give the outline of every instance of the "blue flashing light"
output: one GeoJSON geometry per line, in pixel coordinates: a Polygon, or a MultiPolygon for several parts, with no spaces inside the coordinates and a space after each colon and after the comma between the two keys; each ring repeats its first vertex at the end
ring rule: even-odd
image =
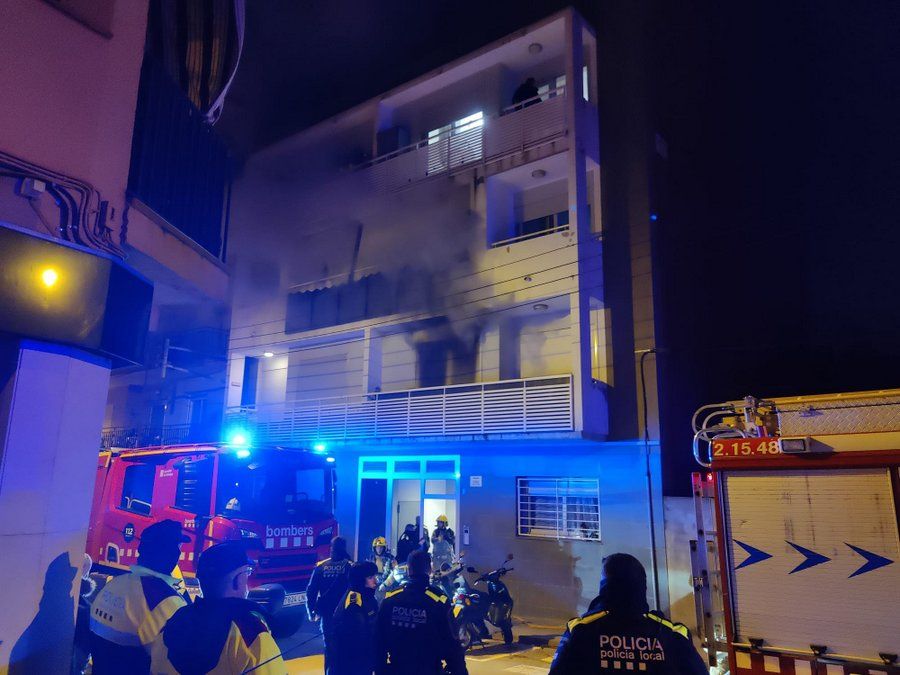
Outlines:
{"type": "Polygon", "coordinates": [[[236,457],[240,459],[244,459],[250,457],[251,453],[249,449],[241,448],[236,451],[236,457]]]}
{"type": "Polygon", "coordinates": [[[335,462],[335,458],[330,456],[326,458],[326,461],[329,463],[333,463],[335,462]]]}
{"type": "Polygon", "coordinates": [[[319,453],[324,453],[327,448],[326,444],[321,442],[316,442],[318,443],[314,443],[312,447],[314,452],[319,453]]]}
{"type": "Polygon", "coordinates": [[[456,472],[455,474],[455,478],[458,479],[462,478],[461,477],[461,473],[460,472],[456,472]]]}
{"type": "Polygon", "coordinates": [[[656,213],[651,213],[650,215],[650,219],[652,222],[656,222],[658,219],[658,214],[656,213]]]}
{"type": "Polygon", "coordinates": [[[251,446],[251,437],[249,433],[241,429],[236,429],[229,434],[227,442],[228,445],[233,448],[241,448],[246,449],[251,446]]]}

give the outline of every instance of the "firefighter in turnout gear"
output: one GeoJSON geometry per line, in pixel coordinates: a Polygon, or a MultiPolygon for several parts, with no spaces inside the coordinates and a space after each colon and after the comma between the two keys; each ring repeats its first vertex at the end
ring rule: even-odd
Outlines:
{"type": "Polygon", "coordinates": [[[192,604],[182,608],[168,621],[152,648],[151,675],[185,675],[199,673],[214,675],[229,675],[251,671],[256,675],[286,675],[287,669],[258,605],[248,599],[248,579],[254,567],[242,543],[230,541],[207,548],[198,559],[197,577],[204,595],[192,604]]]}
{"type": "Polygon", "coordinates": [[[94,675],[145,674],[150,673],[150,649],[165,624],[176,611],[187,604],[179,593],[180,581],[171,575],[179,560],[181,544],[190,541],[183,533],[181,524],[173,520],[164,520],[146,528],[140,537],[138,564],[132,566],[130,573],[113,578],[98,594],[91,606],[90,623],[90,645],[94,675]]]}
{"type": "Polygon", "coordinates": [[[646,596],[647,587],[646,574],[640,562],[631,555],[619,553],[604,558],[599,595],[592,601],[586,614],[570,622],[554,656],[549,675],[618,675],[624,671],[644,672],[648,675],[707,675],[707,669],[693,645],[688,629],[681,624],[669,622],[658,614],[649,612],[646,596]]]}
{"type": "Polygon", "coordinates": [[[441,535],[444,541],[448,543],[455,553],[455,532],[449,526],[449,521],[447,515],[440,515],[436,520],[436,528],[432,536],[432,542],[437,535],[441,535]]]}
{"type": "Polygon", "coordinates": [[[375,593],[378,571],[374,562],[366,561],[352,565],[349,574],[349,588],[335,610],[328,656],[329,667],[328,675],[371,675],[374,669],[375,659],[375,630],[378,608],[375,593]]]}
{"type": "Polygon", "coordinates": [[[331,543],[331,556],[319,562],[313,572],[307,588],[307,613],[311,622],[321,621],[320,625],[326,657],[326,673],[328,668],[328,644],[335,610],[348,588],[350,568],[353,562],[347,551],[347,541],[342,537],[335,537],[331,543]]]}
{"type": "Polygon", "coordinates": [[[427,552],[419,550],[410,554],[408,561],[409,581],[400,588],[387,594],[379,609],[376,630],[376,675],[468,675],[463,651],[451,628],[449,600],[440,589],[429,585],[429,575],[431,571],[431,557],[427,552]]]}
{"type": "Polygon", "coordinates": [[[394,579],[392,575],[393,570],[397,567],[397,561],[387,547],[387,542],[385,537],[381,536],[375,538],[372,543],[372,553],[370,560],[377,566],[377,576],[376,599],[380,602],[387,591],[392,590],[394,579]]]}

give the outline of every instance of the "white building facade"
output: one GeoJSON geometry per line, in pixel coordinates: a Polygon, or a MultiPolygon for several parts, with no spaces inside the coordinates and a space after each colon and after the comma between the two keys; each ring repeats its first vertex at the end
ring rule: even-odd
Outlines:
{"type": "MultiPolygon", "coordinates": [[[[558,619],[582,610],[596,593],[601,557],[620,550],[636,554],[648,567],[651,601],[668,602],[663,563],[655,585],[651,569],[664,552],[657,440],[611,435],[610,395],[616,386],[614,364],[653,344],[635,338],[637,322],[653,316],[649,291],[641,296],[640,270],[626,264],[634,318],[617,324],[607,302],[608,288],[618,282],[605,273],[604,182],[598,104],[598,46],[595,32],[575,11],[566,10],[266,149],[251,158],[234,189],[229,249],[234,287],[227,387],[226,434],[240,428],[257,443],[313,447],[336,458],[339,527],[361,559],[369,553],[372,539],[384,534],[393,545],[408,522],[432,528],[437,515],[446,515],[469,564],[487,569],[513,552],[516,570],[508,577],[518,616],[558,619]],[[535,78],[539,96],[511,105],[516,89],[529,77],[535,78]]],[[[641,396],[631,396],[628,415],[637,420],[641,396]]],[[[631,380],[625,391],[636,391],[633,369],[619,377],[631,380]]],[[[645,393],[654,407],[654,376],[645,393]]]]}

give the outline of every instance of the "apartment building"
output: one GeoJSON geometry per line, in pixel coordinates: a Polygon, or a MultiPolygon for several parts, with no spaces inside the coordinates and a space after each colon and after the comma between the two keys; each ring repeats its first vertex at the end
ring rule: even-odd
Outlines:
{"type": "MultiPolygon", "coordinates": [[[[657,573],[650,590],[665,608],[668,589],[663,565],[662,506],[655,422],[646,440],[634,423],[642,409],[634,351],[653,347],[647,222],[605,218],[608,184],[598,106],[601,83],[596,32],[575,10],[565,10],[253,155],[235,186],[229,247],[233,286],[225,435],[240,433],[256,444],[311,447],[334,458],[338,476],[337,511],[340,527],[360,558],[368,555],[373,537],[384,535],[394,543],[408,522],[432,529],[438,515],[446,515],[469,564],[488,569],[513,553],[516,570],[508,577],[520,616],[559,619],[584,608],[597,589],[601,557],[616,551],[631,552],[657,573]],[[608,248],[607,235],[624,245],[608,248]],[[615,312],[613,298],[628,310],[615,312]]],[[[655,418],[655,379],[649,359],[644,393],[655,418]]],[[[649,215],[649,196],[634,194],[649,215]]]]}
{"type": "Polygon", "coordinates": [[[0,631],[0,671],[69,672],[75,613],[102,425],[136,429],[159,428],[173,421],[219,424],[224,377],[228,282],[224,264],[228,177],[224,147],[148,48],[148,20],[162,3],[143,1],[21,1],[0,6],[0,309],[0,562],[16,581],[6,589],[0,631]],[[189,340],[180,336],[199,332],[218,334],[219,356],[189,340]],[[194,406],[211,412],[207,419],[189,404],[210,397],[214,404],[194,406]],[[165,347],[173,354],[164,365],[160,357],[165,347]],[[188,348],[201,354],[193,362],[188,348]]]}

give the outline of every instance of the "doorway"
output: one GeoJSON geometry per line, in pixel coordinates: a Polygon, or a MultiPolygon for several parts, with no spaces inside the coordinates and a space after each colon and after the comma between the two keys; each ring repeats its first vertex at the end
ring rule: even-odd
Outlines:
{"type": "Polygon", "coordinates": [[[458,531],[458,494],[459,456],[414,457],[401,456],[384,458],[360,458],[360,499],[357,507],[358,537],[357,546],[360,557],[369,556],[372,538],[384,535],[392,551],[396,551],[397,541],[408,523],[416,526],[420,536],[431,535],[438,516],[445,515],[451,528],[458,531]],[[379,519],[384,529],[376,533],[375,528],[379,519]]]}

